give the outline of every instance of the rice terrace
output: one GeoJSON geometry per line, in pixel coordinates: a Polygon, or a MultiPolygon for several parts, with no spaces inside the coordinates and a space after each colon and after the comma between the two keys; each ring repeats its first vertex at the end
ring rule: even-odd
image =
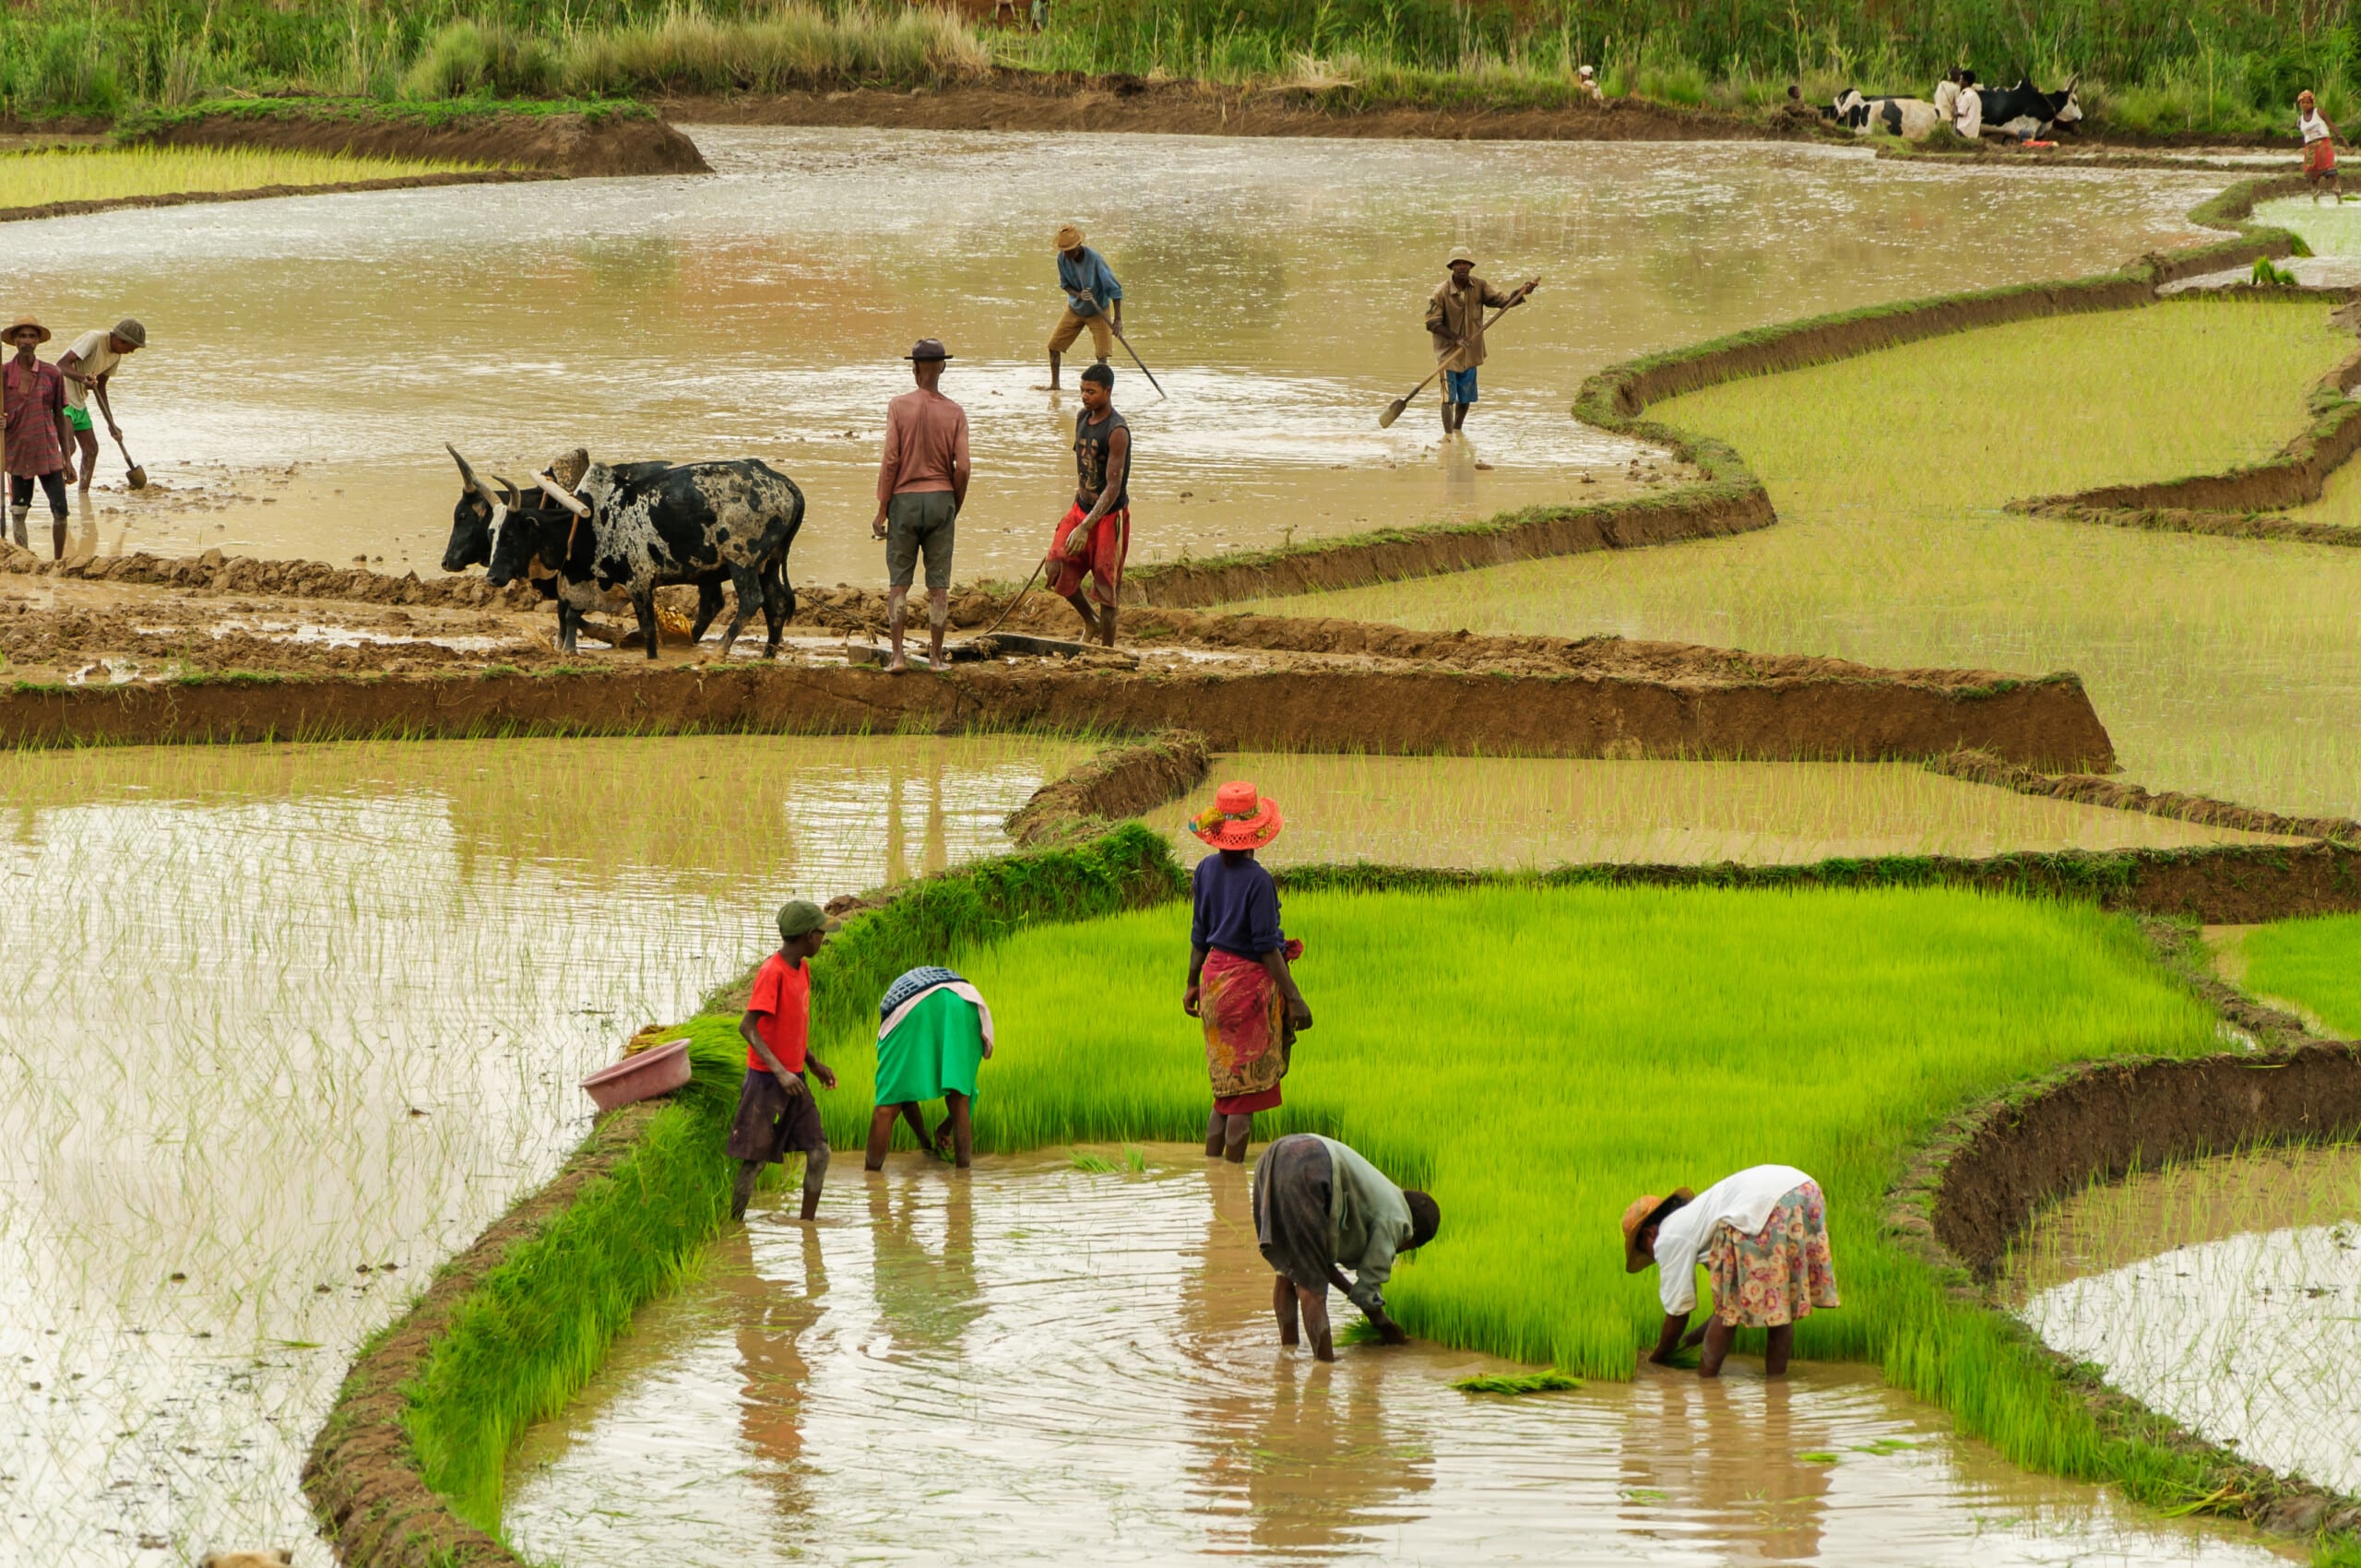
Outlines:
{"type": "Polygon", "coordinates": [[[611,0],[582,6],[28,0],[0,18],[6,515],[0,540],[0,1560],[127,1568],[568,1568],[824,1562],[2361,1565],[2361,226],[2338,174],[2361,88],[2350,7],[1819,1],[1802,8],[1195,0],[611,0]]]}

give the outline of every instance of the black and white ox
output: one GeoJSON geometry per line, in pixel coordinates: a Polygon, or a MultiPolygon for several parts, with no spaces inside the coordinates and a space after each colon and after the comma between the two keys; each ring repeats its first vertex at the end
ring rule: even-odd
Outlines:
{"type": "MultiPolygon", "coordinates": [[[[469,567],[489,565],[492,535],[501,508],[519,505],[555,505],[537,493],[521,503],[512,500],[516,489],[495,473],[492,485],[484,484],[463,457],[446,442],[446,448],[457,462],[462,481],[462,493],[455,505],[452,529],[441,567],[445,573],[457,573],[469,567]]],[[[635,478],[660,472],[673,465],[658,461],[617,465],[616,472],[635,478]]]]}
{"type": "Polygon", "coordinates": [[[1924,139],[1940,120],[1934,105],[1926,100],[1902,97],[1869,97],[1850,87],[1836,96],[1829,118],[1862,135],[1880,131],[1915,141],[1924,139]]]}
{"type": "Polygon", "coordinates": [[[535,560],[554,567],[561,610],[561,641],[570,648],[567,609],[584,590],[623,589],[631,599],[648,659],[656,659],[658,635],[653,595],[659,587],[696,584],[700,588],[699,636],[718,607],[718,585],[725,577],[736,590],[736,606],[719,646],[726,656],[760,602],[766,621],[766,657],[776,656],[796,600],[786,572],[788,553],[805,515],[805,498],[792,481],[756,459],[739,459],[671,466],[648,473],[649,465],[590,465],[572,495],[588,510],[580,517],[560,506],[504,507],[493,525],[487,579],[496,588],[526,573],[535,560]]]}
{"type": "Polygon", "coordinates": [[[2026,77],[2011,89],[1980,87],[1982,124],[1986,131],[2000,132],[2023,141],[2045,137],[2055,127],[2073,132],[2083,116],[2078,99],[2079,75],[2056,93],[2045,92],[2032,86],[2026,77]]]}

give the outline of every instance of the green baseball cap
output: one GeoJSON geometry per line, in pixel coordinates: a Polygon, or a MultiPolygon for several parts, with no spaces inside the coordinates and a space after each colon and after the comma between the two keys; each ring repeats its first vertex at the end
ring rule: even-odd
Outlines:
{"type": "Polygon", "coordinates": [[[807,900],[796,899],[782,905],[777,913],[777,921],[782,940],[789,940],[814,932],[834,932],[840,929],[841,922],[828,917],[818,905],[807,900]]]}

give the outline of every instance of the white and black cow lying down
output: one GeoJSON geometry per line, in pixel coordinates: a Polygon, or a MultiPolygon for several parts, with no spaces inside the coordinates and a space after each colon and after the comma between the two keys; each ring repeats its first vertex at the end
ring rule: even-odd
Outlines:
{"type": "MultiPolygon", "coordinates": [[[[2056,128],[2072,129],[2082,118],[2076,77],[2056,93],[2045,93],[2023,78],[2015,88],[1978,87],[1984,132],[2026,140],[2044,136],[2056,128]]],[[[1828,118],[1861,133],[1882,132],[1914,141],[1923,140],[1941,120],[1930,101],[1905,97],[1870,97],[1848,87],[1833,100],[1828,118]]]]}
{"type": "Polygon", "coordinates": [[[487,578],[496,588],[527,573],[535,559],[555,569],[562,643],[570,648],[583,593],[622,588],[632,600],[647,658],[656,659],[658,636],[653,595],[659,587],[692,584],[700,588],[699,636],[718,606],[719,582],[726,577],[736,591],[736,607],[719,645],[726,656],[760,602],[766,621],[766,656],[776,656],[796,601],[786,570],[788,554],[805,515],[805,498],[792,481],[756,459],[736,459],[672,466],[590,464],[572,495],[587,512],[579,517],[560,505],[522,505],[512,486],[492,523],[487,578]]]}

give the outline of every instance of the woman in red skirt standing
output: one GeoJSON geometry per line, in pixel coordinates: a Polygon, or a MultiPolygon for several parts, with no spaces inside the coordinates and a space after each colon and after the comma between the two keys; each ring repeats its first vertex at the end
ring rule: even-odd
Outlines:
{"type": "Polygon", "coordinates": [[[1311,1014],[1295,984],[1288,963],[1302,952],[1301,943],[1287,941],[1280,928],[1276,885],[1254,854],[1276,837],[1283,824],[1277,807],[1249,781],[1222,784],[1213,807],[1193,820],[1191,831],[1219,852],[1202,861],[1194,870],[1191,964],[1183,1010],[1203,1021],[1214,1106],[1206,1129],[1205,1153],[1243,1164],[1254,1112],[1277,1107],[1295,1033],[1312,1025],[1311,1014]]]}
{"type": "Polygon", "coordinates": [[[2336,128],[2319,113],[2314,94],[2308,89],[2300,92],[2297,99],[2298,128],[2304,143],[2305,154],[2304,173],[2316,201],[2324,187],[2333,199],[2342,200],[2338,193],[2338,172],[2333,145],[2336,128]]]}

